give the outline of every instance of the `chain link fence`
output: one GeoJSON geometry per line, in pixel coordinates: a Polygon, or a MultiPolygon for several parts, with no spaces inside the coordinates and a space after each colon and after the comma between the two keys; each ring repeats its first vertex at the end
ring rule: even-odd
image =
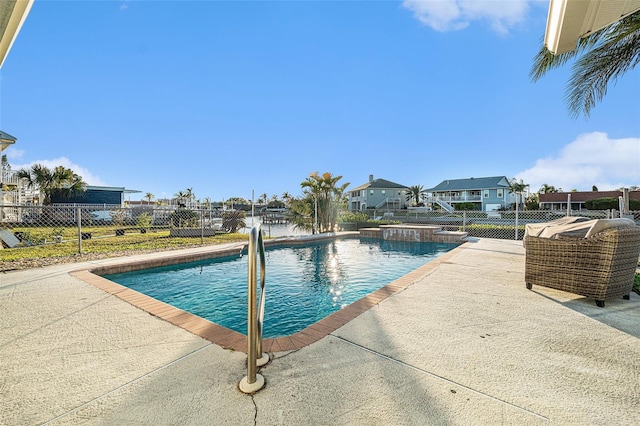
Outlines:
{"type": "MultiPolygon", "coordinates": [[[[44,206],[22,205],[2,205],[0,209],[0,235],[2,239],[3,248],[14,248],[76,244],[78,253],[84,253],[89,246],[102,246],[101,250],[106,250],[110,247],[115,251],[125,246],[152,242],[162,239],[170,245],[173,238],[192,239],[183,244],[204,244],[207,238],[236,232],[245,226],[245,213],[240,211],[226,212],[213,209],[202,209],[196,210],[185,208],[146,206],[126,207],[107,205],[86,205],[78,206],[70,205],[44,206]]],[[[183,243],[172,243],[177,246],[183,243]]]]}
{"type": "MultiPolygon", "coordinates": [[[[0,205],[0,236],[3,248],[0,252],[0,260],[4,269],[14,267],[7,264],[16,259],[72,256],[77,254],[100,253],[115,255],[130,253],[134,251],[156,251],[233,241],[245,241],[247,236],[236,232],[244,232],[248,224],[245,212],[144,205],[132,207],[125,207],[109,205],[56,205],[52,206],[12,205],[0,205]]],[[[463,231],[474,237],[509,239],[523,239],[526,223],[545,222],[568,215],[595,218],[616,218],[621,216],[618,210],[586,211],[499,211],[493,212],[465,211],[445,212],[407,209],[403,210],[372,210],[350,213],[358,217],[357,222],[339,223],[340,230],[353,230],[385,224],[402,223],[438,226],[445,230],[463,231]]],[[[635,211],[623,216],[632,218],[640,225],[640,212],[635,211]]],[[[269,223],[272,218],[263,218],[269,223]]]]}
{"type": "Polygon", "coordinates": [[[355,230],[365,227],[377,226],[379,224],[391,224],[398,223],[440,226],[443,230],[468,232],[468,236],[475,237],[522,240],[526,224],[547,222],[565,216],[578,216],[596,219],[606,219],[622,217],[632,218],[636,223],[640,225],[640,211],[631,212],[627,215],[621,215],[620,211],[614,210],[605,210],[597,211],[593,210],[553,211],[549,210],[501,211],[484,212],[480,211],[455,211],[451,213],[442,210],[432,211],[413,209],[405,210],[370,210],[359,212],[367,216],[367,221],[340,224],[344,229],[355,230]]]}

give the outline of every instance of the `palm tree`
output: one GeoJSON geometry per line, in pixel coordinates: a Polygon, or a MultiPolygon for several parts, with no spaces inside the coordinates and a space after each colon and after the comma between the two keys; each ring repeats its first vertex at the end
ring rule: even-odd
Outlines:
{"type": "Polygon", "coordinates": [[[281,197],[285,205],[285,207],[288,206],[288,205],[293,198],[286,190],[282,195],[281,197]]]}
{"type": "Polygon", "coordinates": [[[571,116],[575,118],[582,113],[588,118],[594,105],[603,99],[606,94],[609,82],[614,82],[626,72],[634,68],[640,61],[640,12],[636,12],[621,19],[579,40],[576,49],[555,56],[544,45],[534,59],[534,63],[530,72],[530,76],[534,82],[538,80],[552,69],[560,67],[570,60],[581,55],[573,65],[571,78],[567,87],[565,97],[571,116]]]}
{"type": "Polygon", "coordinates": [[[539,190],[538,193],[546,194],[551,193],[555,193],[560,192],[554,186],[544,183],[539,190]]]}
{"type": "Polygon", "coordinates": [[[510,182],[509,187],[509,192],[512,193],[516,194],[516,211],[521,203],[521,201],[522,195],[525,191],[529,184],[525,184],[522,180],[522,178],[519,182],[514,179],[510,182]]]}
{"type": "Polygon", "coordinates": [[[68,168],[61,166],[56,166],[53,170],[41,164],[35,164],[29,169],[22,169],[18,171],[18,177],[24,179],[28,188],[39,188],[42,204],[46,205],[51,204],[51,200],[52,196],[59,198],[69,198],[80,195],[86,191],[86,184],[81,177],[68,168]]]}
{"type": "Polygon", "coordinates": [[[321,175],[314,171],[307,179],[300,184],[306,196],[314,200],[314,215],[317,215],[318,225],[318,229],[313,230],[321,233],[334,231],[337,217],[337,208],[339,203],[343,202],[344,192],[350,183],[339,185],[337,184],[343,176],[334,176],[330,173],[326,172],[321,175]]]}
{"type": "Polygon", "coordinates": [[[155,195],[149,192],[147,193],[146,193],[144,197],[147,201],[147,203],[151,203],[154,200],[155,196],[155,195]]]}
{"type": "Polygon", "coordinates": [[[185,192],[185,198],[186,196],[188,206],[189,206],[195,201],[195,197],[196,198],[192,188],[187,188],[185,192]]]}
{"type": "Polygon", "coordinates": [[[414,206],[419,206],[426,195],[426,191],[422,185],[415,185],[410,187],[408,193],[406,197],[406,201],[414,200],[414,206]]]}
{"type": "Polygon", "coordinates": [[[186,201],[188,197],[189,196],[187,192],[183,191],[178,191],[175,195],[174,193],[174,198],[175,196],[178,200],[179,205],[186,205],[186,201]]]}
{"type": "Polygon", "coordinates": [[[299,199],[291,197],[288,204],[289,208],[287,215],[288,220],[293,226],[295,228],[307,230],[314,230],[314,201],[312,197],[307,197],[299,199]]]}

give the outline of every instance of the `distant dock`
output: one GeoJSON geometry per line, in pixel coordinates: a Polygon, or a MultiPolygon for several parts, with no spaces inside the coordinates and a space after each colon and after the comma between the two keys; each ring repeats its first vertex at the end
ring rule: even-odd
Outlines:
{"type": "Polygon", "coordinates": [[[262,224],[289,224],[288,215],[288,209],[268,209],[260,214],[262,224]]]}

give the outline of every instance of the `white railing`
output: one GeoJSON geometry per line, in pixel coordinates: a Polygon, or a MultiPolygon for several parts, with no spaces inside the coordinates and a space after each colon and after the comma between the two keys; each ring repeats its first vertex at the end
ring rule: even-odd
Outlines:
{"type": "Polygon", "coordinates": [[[385,205],[390,205],[395,206],[396,204],[399,208],[401,205],[401,199],[399,198],[386,198],[378,204],[375,208],[378,209],[385,205]]]}

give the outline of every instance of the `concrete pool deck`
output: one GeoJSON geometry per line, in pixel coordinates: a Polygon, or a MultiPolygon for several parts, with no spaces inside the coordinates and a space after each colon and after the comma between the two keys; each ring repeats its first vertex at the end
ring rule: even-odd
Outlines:
{"type": "MultiPolygon", "coordinates": [[[[535,287],[529,292],[524,284],[524,250],[520,241],[480,239],[467,243],[448,254],[402,288],[310,345],[287,351],[270,349],[273,360],[259,370],[268,384],[255,395],[243,395],[236,387],[246,372],[246,354],[230,350],[176,326],[74,276],[69,272],[96,268],[124,261],[117,259],[62,265],[0,274],[0,425],[40,424],[248,424],[267,425],[288,424],[607,424],[628,425],[640,423],[640,296],[632,292],[630,300],[608,300],[605,309],[596,307],[593,300],[551,289],[535,287]]],[[[125,260],[151,259],[162,254],[146,254],[125,260]]]]}

